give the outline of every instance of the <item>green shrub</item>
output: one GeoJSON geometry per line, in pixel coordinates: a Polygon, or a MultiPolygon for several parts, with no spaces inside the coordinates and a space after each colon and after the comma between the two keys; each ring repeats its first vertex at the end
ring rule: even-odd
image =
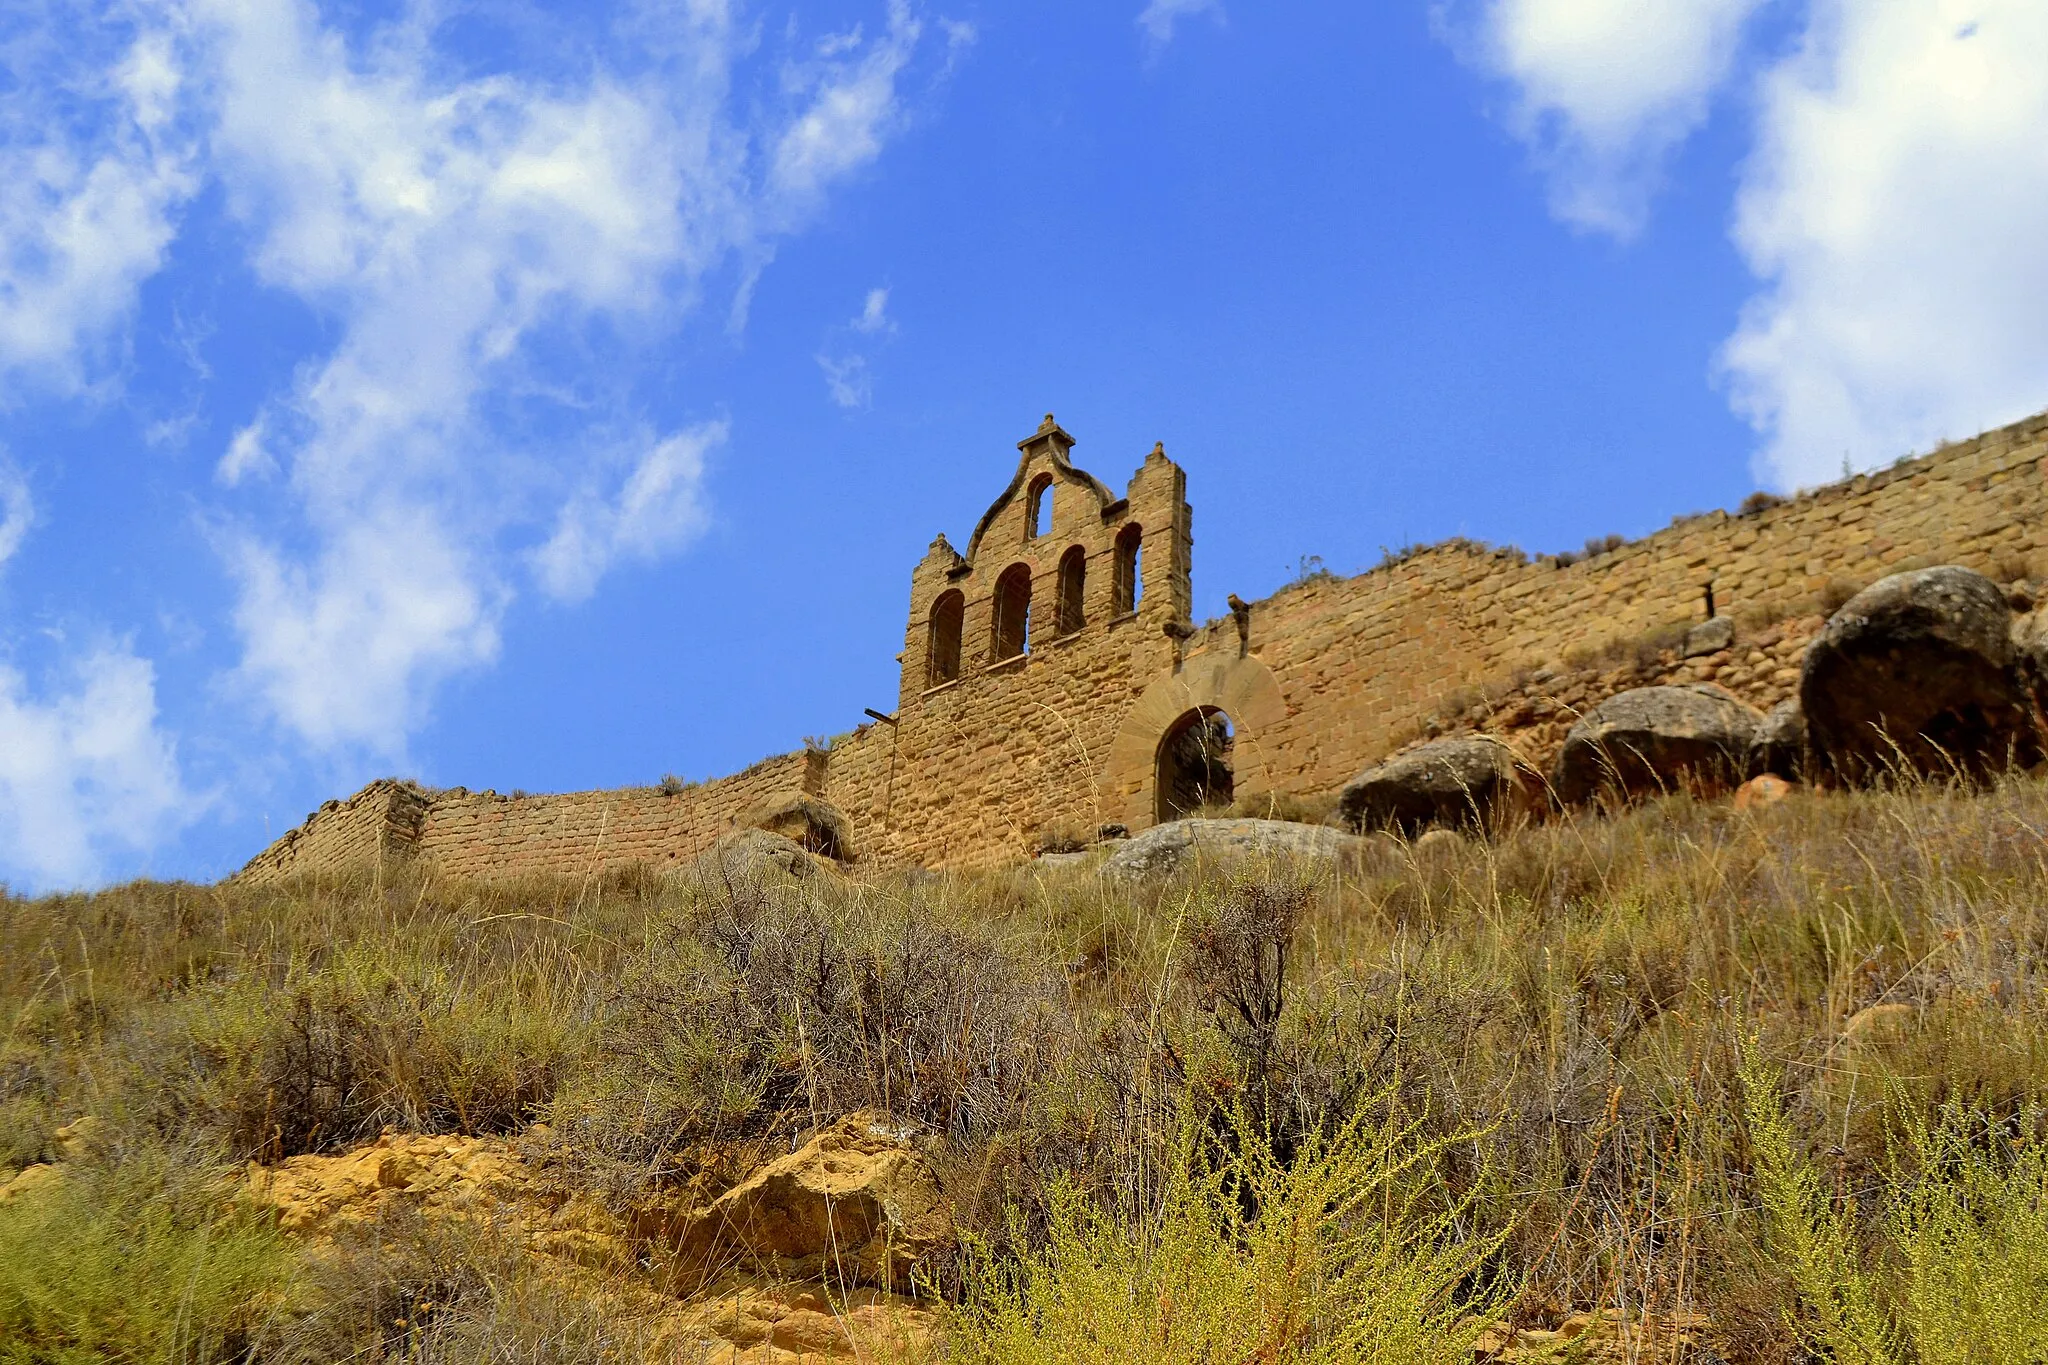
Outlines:
{"type": "Polygon", "coordinates": [[[1160,1365],[1168,1361],[1370,1365],[1466,1365],[1485,1318],[1500,1307],[1500,1287],[1482,1274],[1502,1237],[1470,1232],[1463,1203],[1428,1212],[1432,1167],[1445,1148],[1474,1134],[1426,1140],[1417,1125],[1357,1117],[1327,1140],[1312,1139],[1284,1166],[1240,1118],[1225,1160],[1204,1163],[1205,1143],[1189,1136],[1153,1208],[1127,1208],[1117,1217],[1065,1187],[1053,1199],[1043,1245],[1012,1260],[970,1247],[964,1304],[950,1318],[947,1337],[951,1358],[962,1365],[1160,1365]]]}
{"type": "Polygon", "coordinates": [[[2041,1114],[2025,1114],[2017,1124],[2000,1124],[1951,1102],[1933,1119],[1907,1109],[1881,1188],[1884,1192],[1876,1224],[1891,1255],[1867,1267],[1853,1202],[1831,1199],[1813,1163],[1801,1153],[1779,1098],[1777,1076],[1752,1055],[1745,1059],[1742,1081],[1769,1246],[1782,1266],[1799,1303],[1793,1326],[1812,1351],[1841,1365],[1962,1365],[1983,1361],[2027,1362],[2048,1359],[2048,1190],[2048,1151],[2037,1138],[2041,1114]]]}
{"type": "Polygon", "coordinates": [[[67,1162],[60,1177],[0,1203],[0,1361],[8,1365],[82,1365],[99,1360],[141,1365],[194,1365],[247,1359],[275,1325],[291,1275],[290,1252],[270,1221],[231,1199],[226,1182],[213,1172],[188,1168],[174,1153],[154,1150],[132,1155],[117,1168],[67,1162]]]}

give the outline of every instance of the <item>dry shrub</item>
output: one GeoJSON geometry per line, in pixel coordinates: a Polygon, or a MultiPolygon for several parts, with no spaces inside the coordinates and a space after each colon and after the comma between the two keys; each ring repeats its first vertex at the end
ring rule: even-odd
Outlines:
{"type": "Polygon", "coordinates": [[[796,1133],[859,1109],[881,1109],[969,1142],[995,1132],[1039,1078],[1038,1060],[1058,1019],[1059,982],[1047,963],[976,933],[924,899],[885,905],[851,889],[841,904],[816,891],[744,882],[702,898],[653,927],[644,954],[628,967],[604,1032],[596,1075],[560,1111],[579,1136],[620,1157],[644,1159],[690,1144],[796,1133]]]}

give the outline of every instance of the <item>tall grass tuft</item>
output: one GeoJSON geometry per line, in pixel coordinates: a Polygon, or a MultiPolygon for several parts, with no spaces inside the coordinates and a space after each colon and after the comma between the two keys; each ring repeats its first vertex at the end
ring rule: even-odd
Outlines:
{"type": "Polygon", "coordinates": [[[1499,1309],[1504,1287],[1485,1273],[1504,1236],[1472,1233],[1465,1204],[1431,1205],[1433,1166],[1447,1149],[1473,1134],[1426,1138],[1419,1125],[1359,1113],[1328,1138],[1313,1138],[1282,1165],[1246,1118],[1236,1120],[1220,1161],[1192,1124],[1154,1205],[1112,1213],[1066,1186],[1055,1192],[1042,1242],[1015,1259],[970,1253],[963,1304],[948,1323],[949,1358],[960,1365],[1155,1365],[1168,1361],[1255,1361],[1278,1365],[1466,1365],[1486,1316],[1499,1309]]]}

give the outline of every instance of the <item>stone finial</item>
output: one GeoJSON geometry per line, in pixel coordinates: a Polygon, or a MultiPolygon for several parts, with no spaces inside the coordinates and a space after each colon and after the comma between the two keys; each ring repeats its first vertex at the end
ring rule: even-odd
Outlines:
{"type": "Polygon", "coordinates": [[[1038,430],[1042,433],[1056,429],[1058,424],[1053,413],[1047,412],[1038,430]]]}

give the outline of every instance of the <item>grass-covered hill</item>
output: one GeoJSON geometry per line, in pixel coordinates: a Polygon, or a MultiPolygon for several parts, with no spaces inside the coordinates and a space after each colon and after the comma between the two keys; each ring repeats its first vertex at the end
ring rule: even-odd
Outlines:
{"type": "MultiPolygon", "coordinates": [[[[972,1361],[1455,1361],[1511,1342],[1529,1360],[1572,1313],[1666,1328],[1639,1358],[1777,1362],[2023,1361],[2048,1358],[2043,1080],[2048,1078],[2048,785],[2017,777],[1993,786],[1799,795],[1756,811],[1673,796],[1616,816],[1569,816],[1488,842],[1376,843],[1363,865],[1323,877],[1245,864],[1158,883],[1112,883],[1084,867],[953,878],[859,873],[713,888],[658,877],[465,885],[409,870],[272,887],[149,884],[0,904],[0,1361],[688,1360],[684,1337],[654,1330],[705,1284],[673,1273],[678,1221],[848,1114],[890,1115],[943,1191],[955,1235],[905,1282],[862,1288],[827,1272],[803,1300],[828,1319],[887,1289],[936,1328],[908,1351],[972,1361]],[[384,1134],[387,1153],[425,1133],[479,1138],[441,1150],[518,1164],[539,1209],[584,1210],[624,1254],[556,1256],[497,1217],[429,1217],[403,1201],[314,1239],[255,1195],[296,1157],[357,1152],[384,1134]]],[[[805,1352],[731,1336],[724,1359],[801,1360],[805,1352]]],[[[1628,1359],[1634,1327],[1619,1326],[1599,1348],[1628,1359]]]]}

